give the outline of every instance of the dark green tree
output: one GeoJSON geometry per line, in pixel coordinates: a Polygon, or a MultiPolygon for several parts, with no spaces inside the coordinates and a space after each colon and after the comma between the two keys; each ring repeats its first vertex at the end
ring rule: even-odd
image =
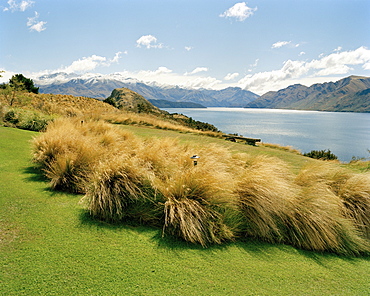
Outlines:
{"type": "Polygon", "coordinates": [[[34,84],[33,80],[25,77],[21,74],[16,74],[12,76],[13,77],[9,80],[9,84],[14,90],[19,91],[21,91],[26,90],[24,91],[31,92],[37,94],[38,94],[39,90],[39,87],[35,87],[34,84]]]}

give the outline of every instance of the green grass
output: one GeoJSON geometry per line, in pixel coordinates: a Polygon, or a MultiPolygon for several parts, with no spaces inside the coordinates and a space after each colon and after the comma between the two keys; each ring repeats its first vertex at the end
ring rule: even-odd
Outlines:
{"type": "MultiPolygon", "coordinates": [[[[96,221],[90,218],[79,203],[80,196],[50,191],[47,182],[41,178],[30,162],[31,154],[30,139],[38,133],[8,128],[0,127],[0,295],[7,295],[368,295],[370,291],[370,258],[351,258],[299,250],[289,246],[248,240],[211,247],[207,249],[160,236],[162,230],[134,225],[114,225],[96,221]]],[[[142,133],[155,134],[159,131],[146,129],[142,133]]],[[[244,149],[260,149],[238,145],[244,149]]],[[[176,134],[181,138],[188,135],[176,134]]]]}

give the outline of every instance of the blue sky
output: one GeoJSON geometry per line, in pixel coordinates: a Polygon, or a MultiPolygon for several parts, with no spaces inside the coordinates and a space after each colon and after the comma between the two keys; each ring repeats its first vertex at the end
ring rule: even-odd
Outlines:
{"type": "Polygon", "coordinates": [[[243,2],[224,0],[166,0],[77,0],[0,0],[0,69],[4,71],[2,81],[6,81],[13,73],[20,73],[37,80],[40,75],[62,72],[84,76],[105,75],[123,78],[135,78],[143,81],[197,88],[201,87],[219,89],[231,86],[238,86],[260,94],[296,83],[308,85],[319,82],[332,81],[351,75],[370,76],[370,0],[364,0],[258,0],[243,2]]]}

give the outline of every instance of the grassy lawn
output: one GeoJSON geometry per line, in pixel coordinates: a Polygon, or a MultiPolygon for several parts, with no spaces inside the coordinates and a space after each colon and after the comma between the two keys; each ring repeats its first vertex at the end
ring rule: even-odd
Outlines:
{"type": "MultiPolygon", "coordinates": [[[[161,230],[141,226],[125,225],[112,225],[92,220],[79,203],[80,196],[50,191],[47,182],[40,178],[30,162],[30,140],[36,133],[22,130],[0,127],[0,295],[370,295],[370,258],[351,258],[298,250],[290,246],[269,244],[248,239],[206,249],[161,236],[161,230]]],[[[132,127],[131,131],[142,136],[178,136],[183,141],[189,141],[196,136],[132,127]]],[[[263,149],[223,142],[235,149],[247,149],[251,153],[269,153],[267,148],[263,149]]],[[[291,156],[289,161],[296,166],[302,164],[302,158],[291,156]]],[[[205,137],[203,141],[221,141],[205,137]]],[[[281,152],[284,158],[290,158],[281,152]]]]}

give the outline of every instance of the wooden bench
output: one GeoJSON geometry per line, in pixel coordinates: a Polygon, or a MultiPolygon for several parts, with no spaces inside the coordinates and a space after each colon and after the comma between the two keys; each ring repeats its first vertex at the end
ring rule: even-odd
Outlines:
{"type": "Polygon", "coordinates": [[[261,139],[249,138],[244,137],[240,136],[233,135],[227,134],[229,135],[223,135],[223,137],[227,140],[234,142],[238,142],[238,140],[241,141],[245,141],[245,144],[256,146],[256,142],[261,142],[261,139]]]}

